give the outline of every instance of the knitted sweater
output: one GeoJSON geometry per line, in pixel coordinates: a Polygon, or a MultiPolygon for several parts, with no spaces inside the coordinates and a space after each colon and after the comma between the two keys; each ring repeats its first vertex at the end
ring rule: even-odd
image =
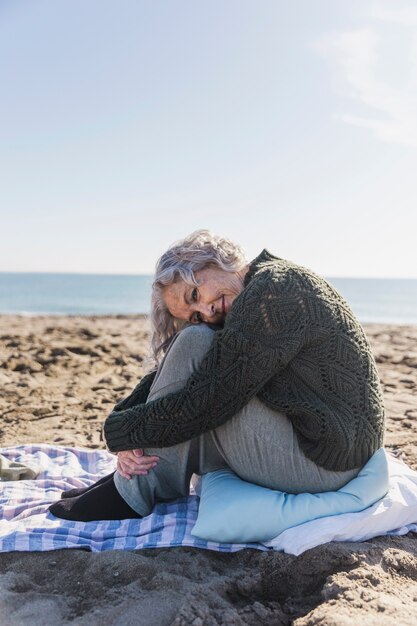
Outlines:
{"type": "Polygon", "coordinates": [[[383,443],[384,409],[376,365],[363,330],[347,304],[332,286],[309,270],[277,257],[264,250],[251,264],[244,282],[244,289],[235,300],[225,320],[224,327],[215,333],[212,344],[197,371],[190,377],[182,390],[145,403],[154,374],[146,376],[129,397],[117,405],[105,422],[104,431],[106,442],[111,451],[148,447],[166,447],[186,441],[221,425],[238,412],[255,395],[268,406],[287,415],[292,422],[300,444],[307,457],[326,469],[340,471],[362,466],[383,443]]]}

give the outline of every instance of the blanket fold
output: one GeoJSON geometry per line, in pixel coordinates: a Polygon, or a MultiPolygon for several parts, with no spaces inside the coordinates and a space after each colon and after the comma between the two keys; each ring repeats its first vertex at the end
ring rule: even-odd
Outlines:
{"type": "Polygon", "coordinates": [[[0,454],[0,481],[4,481],[27,480],[35,479],[39,472],[30,467],[21,463],[9,459],[5,456],[0,454]]]}

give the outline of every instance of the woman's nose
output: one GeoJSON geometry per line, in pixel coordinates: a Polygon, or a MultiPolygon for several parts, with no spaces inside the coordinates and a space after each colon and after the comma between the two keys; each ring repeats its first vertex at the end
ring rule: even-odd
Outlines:
{"type": "Polygon", "coordinates": [[[201,312],[203,313],[203,315],[207,318],[212,318],[215,313],[215,307],[213,303],[209,304],[206,304],[201,312]]]}

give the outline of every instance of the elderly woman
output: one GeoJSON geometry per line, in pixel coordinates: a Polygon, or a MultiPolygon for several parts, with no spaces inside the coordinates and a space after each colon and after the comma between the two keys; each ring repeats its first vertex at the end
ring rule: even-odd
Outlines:
{"type": "Polygon", "coordinates": [[[192,474],[201,474],[228,467],[243,479],[262,486],[293,493],[336,490],[353,478],[383,442],[384,410],[376,366],[364,333],[345,300],[324,280],[309,270],[264,251],[249,264],[238,245],[202,229],[170,247],[157,264],[152,297],[152,346],[158,369],[145,376],[129,397],[117,404],[105,421],[104,432],[108,448],[118,455],[117,471],[86,490],[72,491],[50,509],[57,516],[74,520],[115,519],[148,516],[156,502],[168,501],[187,495],[192,474]]]}

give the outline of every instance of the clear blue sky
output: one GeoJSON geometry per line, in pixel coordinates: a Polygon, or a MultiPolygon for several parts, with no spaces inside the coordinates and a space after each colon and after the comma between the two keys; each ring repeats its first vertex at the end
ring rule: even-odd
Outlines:
{"type": "Polygon", "coordinates": [[[110,273],[152,273],[155,260],[171,242],[202,226],[240,241],[251,259],[264,247],[276,254],[308,266],[327,276],[417,277],[417,3],[358,0],[0,0],[0,271],[64,271],[110,273]]]}

